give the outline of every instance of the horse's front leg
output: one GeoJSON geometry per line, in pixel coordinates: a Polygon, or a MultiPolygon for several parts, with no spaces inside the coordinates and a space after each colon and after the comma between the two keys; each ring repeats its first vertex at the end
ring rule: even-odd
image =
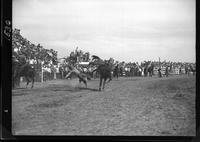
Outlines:
{"type": "Polygon", "coordinates": [[[100,77],[99,90],[100,91],[101,91],[102,79],[102,77],[100,77]]]}
{"type": "Polygon", "coordinates": [[[87,76],[84,80],[85,87],[87,88],[87,76]]]}
{"type": "Polygon", "coordinates": [[[28,78],[26,78],[27,82],[26,87],[26,89],[29,83],[30,82],[28,78]]]}
{"type": "MultiPolygon", "coordinates": [[[[72,73],[72,71],[70,71],[65,77],[67,80],[69,78],[72,73]]],[[[70,77],[70,79],[71,79],[71,78],[70,77]]]]}
{"type": "Polygon", "coordinates": [[[151,72],[150,72],[150,76],[151,78],[153,73],[151,72]]]}
{"type": "Polygon", "coordinates": [[[106,80],[106,78],[104,78],[103,83],[103,89],[104,91],[106,80]]]}

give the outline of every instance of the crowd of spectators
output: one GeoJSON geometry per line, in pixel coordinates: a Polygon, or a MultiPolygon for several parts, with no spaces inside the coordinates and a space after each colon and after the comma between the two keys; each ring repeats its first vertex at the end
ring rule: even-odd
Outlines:
{"type": "MultiPolygon", "coordinates": [[[[114,66],[118,65],[118,67],[119,76],[124,76],[128,77],[135,76],[144,76],[144,65],[150,63],[154,65],[153,75],[159,74],[159,70],[161,75],[165,73],[168,77],[168,74],[182,74],[187,73],[189,66],[193,66],[194,68],[196,67],[195,63],[183,62],[162,61],[144,61],[140,63],[138,62],[130,62],[120,61],[122,62],[113,59],[113,58],[110,59],[112,59],[115,61],[113,62],[114,66]]],[[[78,46],[75,51],[71,52],[70,56],[73,57],[75,57],[77,63],[78,62],[88,62],[91,60],[90,57],[90,53],[88,52],[83,52],[82,50],[78,50],[78,46]]],[[[91,71],[92,69],[87,67],[86,65],[87,69],[87,70],[91,71]]],[[[80,70],[84,70],[84,67],[83,65],[83,68],[80,70]]]]}
{"type": "Polygon", "coordinates": [[[139,64],[138,62],[131,62],[127,63],[125,62],[119,62],[120,66],[120,75],[127,76],[143,76],[144,66],[146,63],[151,62],[154,66],[154,75],[159,73],[159,69],[161,72],[161,74],[165,74],[167,72],[169,74],[186,74],[189,69],[190,65],[191,66],[194,68],[196,68],[196,64],[195,63],[185,62],[175,62],[167,61],[169,62],[163,61],[144,61],[139,64]]]}

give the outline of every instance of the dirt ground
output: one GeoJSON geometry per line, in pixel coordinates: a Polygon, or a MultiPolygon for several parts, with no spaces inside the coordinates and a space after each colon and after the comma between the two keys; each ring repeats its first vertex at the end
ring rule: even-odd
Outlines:
{"type": "Polygon", "coordinates": [[[195,84],[196,80],[194,76],[189,76],[182,75],[178,76],[172,76],[160,78],[156,77],[126,77],[114,78],[110,83],[106,84],[105,90],[101,92],[98,91],[99,79],[92,80],[88,82],[88,88],[85,88],[84,84],[79,84],[77,79],[69,80],[54,80],[42,83],[36,82],[34,89],[25,89],[25,84],[22,83],[20,88],[12,90],[12,127],[13,135],[98,135],[151,136],[195,136],[196,131],[195,108],[195,102],[196,88],[195,84]]]}

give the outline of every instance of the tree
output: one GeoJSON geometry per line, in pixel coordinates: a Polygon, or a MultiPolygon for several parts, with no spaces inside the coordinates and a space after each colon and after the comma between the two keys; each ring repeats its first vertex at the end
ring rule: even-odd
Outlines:
{"type": "Polygon", "coordinates": [[[14,29],[12,33],[12,55],[13,61],[17,61],[22,65],[26,63],[30,63],[31,60],[36,62],[35,66],[36,70],[40,72],[42,71],[41,67],[46,67],[50,65],[51,64],[56,65],[57,63],[57,51],[56,51],[52,49],[47,49],[43,48],[39,43],[37,46],[34,44],[33,44],[28,40],[21,35],[19,29],[14,29]],[[43,66],[42,64],[43,62],[43,66]]]}

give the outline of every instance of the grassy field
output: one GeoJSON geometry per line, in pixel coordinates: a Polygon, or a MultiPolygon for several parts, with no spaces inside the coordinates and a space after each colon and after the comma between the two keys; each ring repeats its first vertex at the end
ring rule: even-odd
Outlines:
{"type": "Polygon", "coordinates": [[[98,91],[99,79],[92,80],[88,82],[88,88],[85,88],[83,84],[79,84],[77,79],[69,80],[55,80],[42,83],[35,83],[35,87],[32,89],[25,89],[25,84],[21,84],[21,88],[16,89],[12,91],[12,129],[14,135],[98,135],[151,136],[194,136],[196,124],[195,115],[195,102],[196,88],[195,83],[196,81],[194,76],[171,76],[167,78],[149,77],[115,78],[108,84],[106,84],[105,90],[101,92],[98,91]]]}

